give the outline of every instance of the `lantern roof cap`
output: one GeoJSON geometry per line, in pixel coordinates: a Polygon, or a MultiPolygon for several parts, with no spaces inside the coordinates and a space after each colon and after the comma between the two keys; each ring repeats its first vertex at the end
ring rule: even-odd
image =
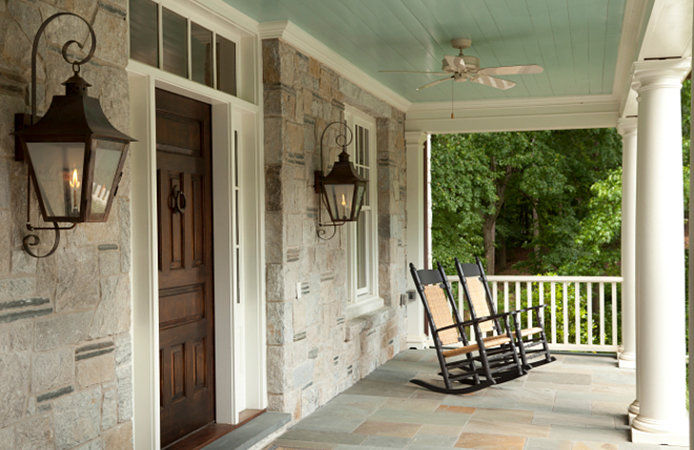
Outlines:
{"type": "Polygon", "coordinates": [[[53,97],[49,108],[45,115],[36,123],[17,132],[22,137],[29,137],[49,140],[53,138],[64,140],[72,137],[80,141],[90,138],[102,138],[127,142],[136,140],[116,129],[109,121],[105,115],[98,99],[87,95],[87,88],[91,85],[76,73],[62,84],[65,86],[65,95],[53,97]]]}
{"type": "Polygon", "coordinates": [[[338,161],[334,163],[332,168],[328,175],[326,175],[323,182],[327,184],[346,184],[365,183],[368,181],[358,174],[353,164],[349,159],[349,154],[344,150],[338,155],[338,161]]]}

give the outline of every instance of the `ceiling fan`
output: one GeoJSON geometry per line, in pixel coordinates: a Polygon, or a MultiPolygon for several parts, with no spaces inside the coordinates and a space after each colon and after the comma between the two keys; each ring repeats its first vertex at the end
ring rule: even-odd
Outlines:
{"type": "Polygon", "coordinates": [[[470,81],[503,90],[509,89],[517,85],[513,81],[497,78],[491,75],[502,75],[536,74],[542,72],[543,68],[538,65],[524,65],[480,68],[480,60],[476,56],[463,55],[463,50],[471,46],[471,39],[463,38],[451,39],[451,46],[459,50],[459,54],[455,56],[444,55],[441,71],[418,71],[396,70],[383,70],[379,72],[402,73],[414,73],[423,74],[446,75],[444,78],[438,79],[425,84],[415,89],[419,91],[434,86],[449,80],[460,82],[470,81]]]}

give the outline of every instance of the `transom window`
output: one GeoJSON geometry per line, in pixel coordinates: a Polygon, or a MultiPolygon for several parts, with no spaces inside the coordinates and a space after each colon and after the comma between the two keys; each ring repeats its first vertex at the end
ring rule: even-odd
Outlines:
{"type": "Polygon", "coordinates": [[[355,315],[364,313],[381,306],[382,302],[378,295],[377,199],[376,138],[376,126],[373,118],[353,108],[346,107],[345,118],[353,133],[353,139],[350,149],[352,159],[359,174],[368,180],[363,206],[357,222],[350,224],[350,242],[349,249],[351,297],[352,304],[356,309],[355,315]]]}
{"type": "Polygon", "coordinates": [[[129,0],[130,58],[233,95],[237,95],[237,42],[205,27],[151,0],[129,0]]]}

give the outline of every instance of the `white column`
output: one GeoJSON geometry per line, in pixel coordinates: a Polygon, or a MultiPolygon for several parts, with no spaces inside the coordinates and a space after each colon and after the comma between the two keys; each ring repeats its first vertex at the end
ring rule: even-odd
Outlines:
{"type": "Polygon", "coordinates": [[[686,445],[688,441],[687,414],[685,404],[685,307],[683,187],[680,97],[681,82],[691,66],[689,59],[641,61],[634,64],[634,78],[639,99],[638,116],[636,211],[636,299],[637,305],[636,365],[640,388],[638,393],[639,411],[632,423],[632,441],[639,443],[686,445]]]}
{"type": "MultiPolygon", "coordinates": [[[[409,131],[405,133],[407,166],[406,170],[407,184],[406,192],[407,222],[407,253],[408,271],[405,275],[408,281],[408,289],[414,290],[414,285],[409,272],[409,262],[413,263],[419,270],[424,267],[424,227],[426,210],[424,212],[424,185],[425,181],[424,166],[424,144],[428,142],[428,137],[426,133],[419,131],[409,131]]],[[[414,300],[410,300],[407,305],[407,348],[422,348],[426,346],[427,338],[424,332],[424,314],[423,307],[419,298],[415,296],[414,300]]]]}
{"type": "Polygon", "coordinates": [[[622,161],[622,226],[621,241],[622,295],[621,303],[622,315],[622,349],[618,358],[619,368],[635,369],[636,341],[635,329],[636,325],[635,284],[635,247],[636,241],[635,234],[636,212],[636,167],[637,145],[637,118],[623,118],[618,121],[617,131],[622,135],[623,152],[622,161]]]}
{"type": "MultiPolygon", "coordinates": [[[[636,352],[636,275],[635,271],[636,245],[636,175],[637,145],[637,118],[623,118],[618,121],[618,132],[622,135],[623,145],[622,186],[622,233],[621,256],[623,281],[622,286],[622,348],[618,357],[618,364],[620,368],[635,368],[636,352]]],[[[629,405],[628,414],[630,423],[639,411],[639,380],[638,373],[636,373],[636,399],[629,405]]]]}

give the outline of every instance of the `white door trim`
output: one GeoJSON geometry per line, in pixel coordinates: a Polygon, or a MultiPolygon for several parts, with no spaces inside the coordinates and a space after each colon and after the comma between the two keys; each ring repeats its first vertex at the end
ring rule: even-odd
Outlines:
{"type": "Polygon", "coordinates": [[[136,448],[160,448],[159,382],[158,295],[156,184],[156,134],[155,89],[159,88],[212,104],[213,205],[214,245],[216,417],[219,423],[237,423],[240,410],[249,408],[260,409],[267,407],[265,343],[264,253],[263,212],[264,208],[262,140],[261,136],[262,117],[257,106],[227,94],[131,60],[127,68],[129,78],[131,133],[138,141],[131,145],[131,240],[132,250],[134,442],[136,448]],[[234,184],[234,130],[239,132],[239,210],[239,233],[243,236],[239,261],[241,273],[238,293],[233,291],[236,268],[234,257],[234,184]]]}

